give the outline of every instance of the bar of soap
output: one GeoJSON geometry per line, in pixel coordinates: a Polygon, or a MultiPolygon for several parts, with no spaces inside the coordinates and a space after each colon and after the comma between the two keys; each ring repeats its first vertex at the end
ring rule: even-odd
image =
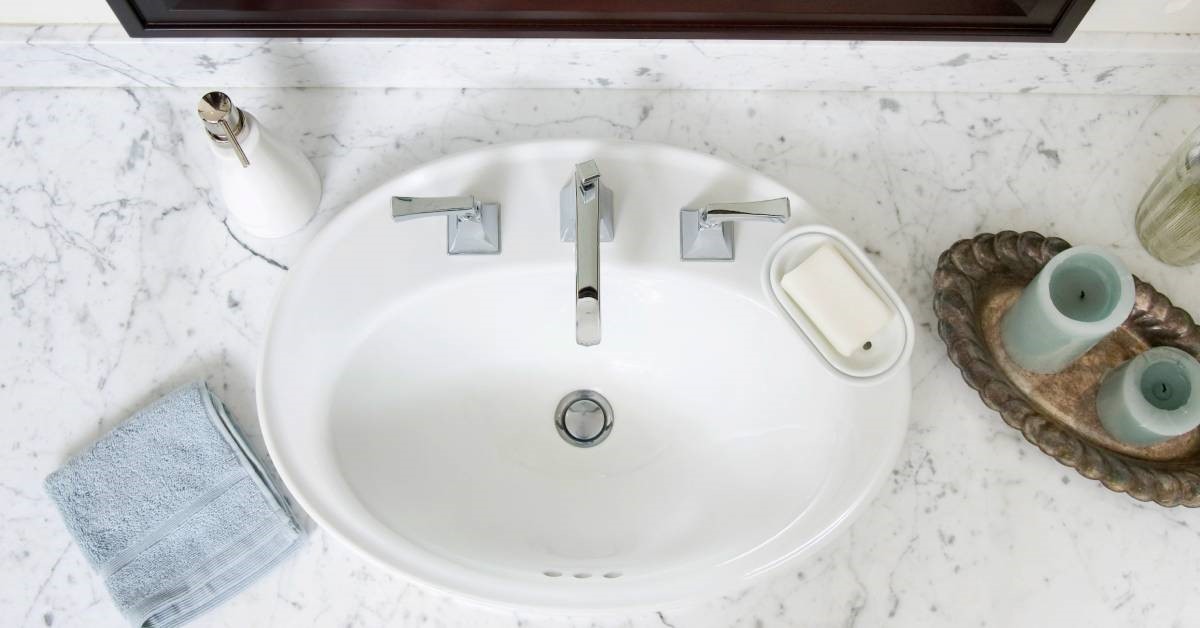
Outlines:
{"type": "Polygon", "coordinates": [[[893,315],[891,308],[871,289],[832,244],[825,244],[794,269],[785,274],[780,281],[781,287],[841,355],[848,356],[858,350],[887,324],[893,315]]]}

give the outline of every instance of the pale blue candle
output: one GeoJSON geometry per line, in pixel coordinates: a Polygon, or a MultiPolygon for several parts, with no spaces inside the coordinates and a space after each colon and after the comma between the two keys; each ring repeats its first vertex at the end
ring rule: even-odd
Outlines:
{"type": "Polygon", "coordinates": [[[1172,347],[1156,347],[1142,353],[1109,372],[1102,382],[1097,399],[1097,411],[1101,422],[1107,431],[1117,439],[1130,444],[1149,445],[1191,431],[1200,425],[1200,362],[1188,353],[1172,347]]]}
{"type": "Polygon", "coordinates": [[[1132,311],[1134,300],[1134,282],[1130,273],[1118,258],[1098,247],[1082,246],[1068,249],[1052,258],[1025,289],[1001,321],[1001,338],[1006,351],[1013,361],[1026,370],[1046,374],[1059,372],[1079,358],[1120,325],[1132,311]]]}

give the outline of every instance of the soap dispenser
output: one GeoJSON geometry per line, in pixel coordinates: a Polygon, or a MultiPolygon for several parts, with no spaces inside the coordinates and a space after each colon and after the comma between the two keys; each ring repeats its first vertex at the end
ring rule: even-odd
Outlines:
{"type": "Polygon", "coordinates": [[[200,100],[198,111],[210,140],[210,147],[217,160],[216,175],[230,216],[249,234],[264,238],[278,238],[295,232],[308,223],[318,208],[322,191],[321,181],[314,167],[303,153],[282,141],[267,129],[251,114],[236,107],[225,93],[215,91],[205,94],[200,100]]]}

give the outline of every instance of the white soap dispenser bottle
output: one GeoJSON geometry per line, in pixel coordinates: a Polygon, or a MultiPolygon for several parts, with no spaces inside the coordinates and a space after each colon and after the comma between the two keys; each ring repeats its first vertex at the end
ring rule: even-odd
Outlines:
{"type": "Polygon", "coordinates": [[[312,164],[301,151],[281,141],[252,115],[236,107],[227,95],[221,92],[210,92],[202,97],[198,109],[210,140],[210,146],[216,158],[216,177],[230,216],[249,234],[263,238],[279,238],[295,232],[309,222],[319,206],[322,190],[320,178],[312,164]]]}

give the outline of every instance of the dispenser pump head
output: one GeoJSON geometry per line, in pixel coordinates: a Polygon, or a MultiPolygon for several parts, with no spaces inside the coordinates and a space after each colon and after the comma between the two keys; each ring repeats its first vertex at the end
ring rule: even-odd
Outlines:
{"type": "Polygon", "coordinates": [[[212,140],[221,143],[230,143],[243,167],[249,167],[249,162],[238,140],[246,122],[241,110],[236,107],[224,92],[213,91],[206,94],[202,97],[198,106],[198,114],[204,122],[205,128],[212,140]]]}

